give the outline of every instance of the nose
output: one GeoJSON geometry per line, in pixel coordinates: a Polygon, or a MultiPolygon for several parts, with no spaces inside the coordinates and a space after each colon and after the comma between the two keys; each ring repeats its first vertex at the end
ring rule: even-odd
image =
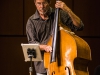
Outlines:
{"type": "Polygon", "coordinates": [[[42,2],[40,6],[41,7],[42,7],[43,9],[44,5],[42,2]]]}

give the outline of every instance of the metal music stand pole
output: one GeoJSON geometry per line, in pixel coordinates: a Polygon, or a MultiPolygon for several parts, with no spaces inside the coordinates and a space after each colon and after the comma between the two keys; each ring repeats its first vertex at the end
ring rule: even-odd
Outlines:
{"type": "Polygon", "coordinates": [[[31,66],[29,68],[29,74],[32,75],[33,73],[32,61],[32,59],[33,55],[30,55],[29,58],[30,58],[30,62],[31,66]]]}

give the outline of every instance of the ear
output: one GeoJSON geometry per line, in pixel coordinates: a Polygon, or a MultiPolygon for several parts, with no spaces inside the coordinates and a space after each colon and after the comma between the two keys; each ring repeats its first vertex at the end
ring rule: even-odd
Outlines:
{"type": "Polygon", "coordinates": [[[34,5],[36,1],[37,0],[34,0],[34,5]]]}
{"type": "Polygon", "coordinates": [[[34,3],[36,7],[36,1],[34,0],[34,3]]]}

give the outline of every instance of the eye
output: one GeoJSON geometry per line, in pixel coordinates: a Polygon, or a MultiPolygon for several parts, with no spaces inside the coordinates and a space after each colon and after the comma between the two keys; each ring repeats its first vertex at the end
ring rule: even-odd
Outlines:
{"type": "Polygon", "coordinates": [[[41,5],[41,3],[39,2],[36,4],[41,5]]]}

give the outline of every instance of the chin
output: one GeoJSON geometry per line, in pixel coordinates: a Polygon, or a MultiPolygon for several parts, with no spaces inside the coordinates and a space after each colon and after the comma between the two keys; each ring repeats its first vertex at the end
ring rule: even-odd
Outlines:
{"type": "Polygon", "coordinates": [[[41,15],[45,15],[47,13],[45,12],[40,12],[41,15]]]}

